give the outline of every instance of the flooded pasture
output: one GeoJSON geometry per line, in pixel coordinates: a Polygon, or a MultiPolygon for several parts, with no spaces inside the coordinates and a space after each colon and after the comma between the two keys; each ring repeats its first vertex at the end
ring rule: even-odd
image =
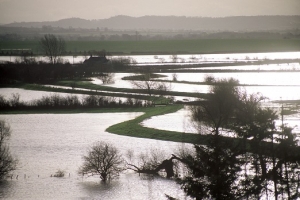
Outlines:
{"type": "Polygon", "coordinates": [[[101,184],[99,177],[83,177],[77,174],[78,169],[83,162],[82,158],[89,146],[98,141],[110,142],[125,154],[128,149],[132,149],[136,155],[141,152],[149,151],[152,147],[168,154],[173,152],[182,145],[177,143],[128,137],[116,135],[105,132],[105,130],[108,126],[137,117],[140,113],[119,113],[111,114],[108,113],[104,114],[41,114],[19,115],[0,115],[0,119],[4,119],[11,125],[12,131],[12,135],[10,141],[11,152],[19,159],[18,169],[13,172],[13,177],[2,183],[0,189],[0,197],[7,199],[164,199],[166,193],[180,199],[185,199],[184,193],[174,181],[163,178],[148,179],[132,172],[122,174],[118,180],[112,181],[109,185],[101,184]],[[65,177],[61,178],[51,177],[58,169],[65,171],[65,177]]]}
{"type": "MultiPolygon", "coordinates": [[[[79,166],[83,163],[82,158],[89,146],[98,141],[110,142],[124,154],[130,148],[136,153],[148,151],[152,148],[156,148],[169,155],[177,149],[185,144],[121,136],[108,133],[104,129],[114,124],[137,117],[142,113],[102,113],[100,114],[40,114],[18,115],[0,115],[0,119],[4,119],[11,125],[12,133],[10,142],[11,152],[20,160],[17,171],[13,171],[13,175],[0,185],[0,198],[11,199],[150,199],[165,199],[165,194],[181,199],[188,199],[180,188],[174,181],[163,178],[157,178],[149,179],[132,172],[123,173],[119,179],[107,184],[100,183],[100,179],[95,177],[83,177],[77,174],[79,166]],[[65,170],[65,177],[61,178],[50,177],[58,170],[65,170]]],[[[299,63],[287,63],[278,65],[265,65],[228,67],[228,69],[257,69],[257,72],[220,73],[177,73],[177,81],[203,82],[207,76],[212,75],[216,78],[235,78],[242,84],[241,88],[249,94],[260,93],[269,99],[263,102],[263,106],[272,107],[280,111],[281,104],[273,103],[274,100],[300,100],[300,83],[299,78],[300,72],[292,71],[299,68],[299,63]],[[292,70],[288,72],[262,72],[262,70],[277,70],[279,69],[292,70]]],[[[285,53],[224,54],[188,55],[178,55],[175,64],[230,63],[237,61],[242,61],[270,59],[300,59],[300,52],[289,52],[285,53]]],[[[157,116],[142,122],[143,126],[186,133],[196,133],[197,131],[190,122],[188,110],[182,109],[177,112],[161,116],[157,116]]],[[[0,88],[0,94],[7,98],[13,93],[19,93],[22,101],[29,101],[54,94],[53,92],[34,91],[12,88],[0,88]]],[[[169,55],[148,55],[146,56],[130,56],[138,65],[158,64],[174,64],[174,58],[169,55]]],[[[171,91],[209,93],[209,85],[202,85],[182,83],[171,83],[171,91]]],[[[132,73],[116,73],[115,78],[115,83],[106,86],[122,88],[133,88],[129,81],[122,80],[123,77],[133,75],[132,73]]],[[[292,115],[284,116],[284,122],[294,128],[293,133],[300,134],[300,117],[297,113],[292,115]]],[[[84,57],[70,57],[64,57],[71,62],[78,63],[83,61],[84,57]]],[[[160,79],[172,80],[172,73],[161,73],[167,77],[160,79]]],[[[100,80],[96,78],[91,81],[95,84],[103,84],[100,80]]],[[[276,125],[281,126],[281,120],[276,120],[276,125]]],[[[65,93],[59,93],[59,95],[70,95],[65,93]]],[[[211,69],[220,69],[212,67],[211,69]]],[[[13,59],[9,57],[5,59],[13,59]]]]}

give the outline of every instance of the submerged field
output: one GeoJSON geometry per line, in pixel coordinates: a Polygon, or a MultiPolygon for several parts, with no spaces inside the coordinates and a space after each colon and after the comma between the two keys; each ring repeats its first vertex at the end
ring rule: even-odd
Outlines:
{"type": "MultiPolygon", "coordinates": [[[[296,51],[300,51],[300,39],[204,39],[202,40],[164,40],[142,41],[66,41],[67,51],[73,55],[73,52],[82,53],[94,50],[99,51],[105,50],[107,52],[111,52],[115,54],[167,54],[175,54],[198,53],[230,53],[237,52],[241,53],[246,52],[277,52],[296,51]]],[[[33,41],[1,41],[0,45],[0,49],[31,49],[34,54],[40,54],[38,39],[33,41]]]]}
{"type": "MultiPolygon", "coordinates": [[[[189,199],[173,180],[156,177],[148,179],[143,176],[129,172],[122,174],[119,179],[107,185],[99,183],[99,179],[95,177],[82,177],[76,173],[82,162],[81,158],[91,144],[96,141],[105,141],[114,144],[124,155],[130,151],[141,153],[154,149],[168,156],[181,149],[191,147],[190,143],[207,144],[210,139],[210,135],[199,135],[189,131],[190,121],[188,114],[183,114],[183,105],[165,105],[160,104],[159,107],[105,108],[96,108],[65,110],[56,110],[52,108],[45,110],[12,111],[4,112],[0,110],[0,118],[7,120],[13,130],[10,145],[12,153],[18,156],[20,163],[20,167],[12,173],[13,176],[0,185],[0,198],[13,199],[75,199],[79,198],[88,199],[146,199],[165,199],[165,194],[171,195],[178,199],[189,199]],[[58,169],[65,171],[67,176],[61,178],[55,178],[51,176],[58,169]],[[37,191],[31,193],[27,191],[37,191]]],[[[299,104],[285,103],[288,101],[300,99],[297,92],[300,88],[299,79],[298,61],[276,64],[259,64],[252,66],[230,66],[236,71],[224,73],[222,70],[227,67],[231,55],[224,54],[220,59],[217,55],[213,55],[213,59],[225,62],[221,69],[216,69],[211,65],[211,72],[203,71],[195,73],[191,71],[176,74],[176,82],[173,78],[173,70],[167,73],[157,72],[155,81],[173,84],[168,94],[181,103],[188,103],[196,94],[207,95],[210,85],[205,85],[205,76],[212,75],[216,78],[235,78],[240,82],[239,87],[251,93],[261,92],[271,98],[262,102],[263,107],[275,109],[278,113],[286,111],[289,115],[283,115],[284,122],[293,127],[295,132],[299,137],[299,129],[295,126],[299,125],[299,104]],[[253,67],[251,72],[243,71],[247,67],[253,67]]],[[[20,93],[22,100],[31,101],[52,94],[79,96],[80,100],[85,96],[92,94],[110,96],[121,98],[130,97],[143,98],[148,97],[144,91],[133,88],[128,82],[128,75],[133,79],[138,78],[131,73],[125,73],[115,74],[115,83],[105,85],[94,79],[82,81],[58,80],[55,86],[45,86],[34,84],[17,84],[12,86],[4,85],[0,89],[0,94],[12,100],[11,93],[20,93]],[[22,95],[27,96],[24,100],[22,95]]],[[[222,135],[222,139],[228,145],[241,141],[237,138],[222,135]]],[[[274,122],[277,127],[282,123],[281,119],[274,122]]],[[[242,55],[243,59],[248,59],[248,55],[242,55]]],[[[192,69],[196,66],[186,66],[192,69]]],[[[264,146],[269,146],[264,140],[264,146]]],[[[299,152],[299,146],[294,152],[299,152]]],[[[268,155],[269,151],[264,151],[268,155]]]]}

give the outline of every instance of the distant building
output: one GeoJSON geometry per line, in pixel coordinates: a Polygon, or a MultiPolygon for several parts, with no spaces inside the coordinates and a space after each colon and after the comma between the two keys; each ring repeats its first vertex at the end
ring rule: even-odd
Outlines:
{"type": "Polygon", "coordinates": [[[105,64],[109,61],[106,57],[105,55],[99,56],[95,56],[91,55],[88,60],[87,58],[83,63],[84,64],[90,65],[105,64]]]}

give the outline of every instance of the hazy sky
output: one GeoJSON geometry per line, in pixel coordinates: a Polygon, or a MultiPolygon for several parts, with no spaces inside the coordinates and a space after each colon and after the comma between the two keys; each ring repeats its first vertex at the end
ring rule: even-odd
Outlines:
{"type": "Polygon", "coordinates": [[[28,21],[53,21],[66,18],[77,17],[85,19],[103,19],[118,15],[138,16],[151,15],[156,15],[165,16],[169,15],[186,16],[213,17],[236,16],[263,15],[300,15],[300,0],[105,0],[107,1],[101,0],[0,0],[0,23],[6,23],[28,21]]]}

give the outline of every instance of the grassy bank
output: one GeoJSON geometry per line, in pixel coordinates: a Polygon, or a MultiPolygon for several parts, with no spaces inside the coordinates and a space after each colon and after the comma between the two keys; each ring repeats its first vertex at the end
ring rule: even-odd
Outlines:
{"type": "Polygon", "coordinates": [[[127,121],[114,125],[105,130],[111,133],[133,137],[137,137],[144,138],[161,140],[179,142],[190,143],[194,143],[200,140],[198,139],[204,139],[199,143],[205,143],[206,139],[201,138],[196,134],[191,134],[172,131],[159,130],[157,129],[144,127],[140,125],[141,122],[154,116],[162,115],[175,112],[183,108],[183,105],[171,105],[167,106],[151,108],[144,108],[145,113],[142,115],[132,120],[127,121]]]}
{"type": "MultiPolygon", "coordinates": [[[[143,127],[140,123],[147,119],[151,118],[153,116],[163,115],[166,114],[178,111],[178,110],[184,108],[179,105],[172,105],[170,106],[161,107],[155,108],[146,108],[144,114],[132,120],[126,121],[112,126],[106,129],[108,132],[120,135],[124,135],[126,136],[143,138],[160,140],[177,142],[206,145],[212,140],[213,136],[211,135],[206,135],[187,133],[172,131],[159,130],[159,129],[143,127]]],[[[222,141],[230,146],[235,146],[239,148],[243,146],[237,146],[235,145],[242,144],[244,142],[242,138],[236,138],[221,136],[219,136],[222,141]]],[[[272,148],[272,144],[268,142],[263,142],[260,144],[266,147],[264,154],[265,155],[269,156],[273,155],[272,148]]],[[[250,145],[254,145],[254,141],[249,140],[247,146],[250,145]]],[[[300,147],[296,147],[295,151],[299,153],[300,147]]],[[[248,149],[250,153],[253,150],[248,149]]]]}
{"type": "MultiPolygon", "coordinates": [[[[184,54],[207,53],[229,53],[274,52],[300,51],[300,39],[198,39],[196,40],[168,40],[146,41],[66,41],[67,49],[68,52],[72,51],[81,52],[94,50],[98,51],[105,50],[108,52],[117,52],[125,54],[184,54]]],[[[38,46],[38,41],[2,41],[0,44],[0,49],[32,49],[34,54],[40,54],[38,46]]]]}

